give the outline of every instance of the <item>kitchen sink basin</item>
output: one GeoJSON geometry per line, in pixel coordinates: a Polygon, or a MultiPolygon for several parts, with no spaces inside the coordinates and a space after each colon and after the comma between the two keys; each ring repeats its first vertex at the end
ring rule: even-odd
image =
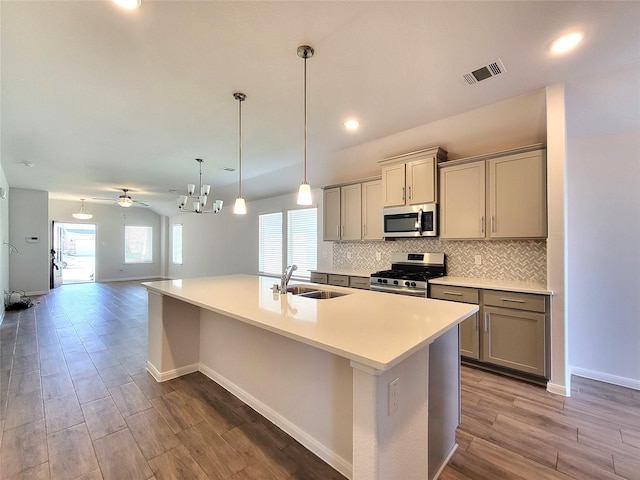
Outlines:
{"type": "Polygon", "coordinates": [[[294,285],[287,288],[287,292],[299,296],[307,298],[322,299],[329,299],[344,296],[349,294],[325,290],[320,290],[315,287],[304,285],[294,285]]]}

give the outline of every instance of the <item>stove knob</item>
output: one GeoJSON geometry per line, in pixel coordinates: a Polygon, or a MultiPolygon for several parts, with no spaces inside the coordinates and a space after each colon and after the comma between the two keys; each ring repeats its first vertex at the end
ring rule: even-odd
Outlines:
{"type": "Polygon", "coordinates": [[[411,284],[411,282],[407,281],[405,281],[405,286],[409,287],[411,284]]]}
{"type": "Polygon", "coordinates": [[[411,286],[414,287],[416,287],[416,282],[411,282],[411,286]]]}
{"type": "Polygon", "coordinates": [[[398,285],[398,281],[396,280],[393,281],[394,285],[398,285]]]}
{"type": "Polygon", "coordinates": [[[387,283],[388,283],[386,279],[383,279],[382,282],[386,284],[387,283]]]}
{"type": "Polygon", "coordinates": [[[383,283],[383,280],[380,278],[378,278],[377,281],[379,283],[383,283]]]}

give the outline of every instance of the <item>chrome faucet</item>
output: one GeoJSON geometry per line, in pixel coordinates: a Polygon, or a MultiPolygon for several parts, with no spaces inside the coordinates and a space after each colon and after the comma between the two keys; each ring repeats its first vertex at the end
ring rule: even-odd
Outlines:
{"type": "Polygon", "coordinates": [[[294,265],[287,266],[282,274],[281,279],[279,293],[283,294],[287,294],[287,287],[293,273],[297,269],[297,265],[293,264],[294,265]]]}

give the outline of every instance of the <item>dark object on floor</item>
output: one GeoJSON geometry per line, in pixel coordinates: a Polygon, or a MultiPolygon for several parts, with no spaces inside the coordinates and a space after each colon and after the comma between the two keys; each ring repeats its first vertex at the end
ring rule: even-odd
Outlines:
{"type": "Polygon", "coordinates": [[[27,309],[34,305],[30,298],[25,298],[19,301],[6,305],[5,308],[6,311],[17,310],[27,309]]]}

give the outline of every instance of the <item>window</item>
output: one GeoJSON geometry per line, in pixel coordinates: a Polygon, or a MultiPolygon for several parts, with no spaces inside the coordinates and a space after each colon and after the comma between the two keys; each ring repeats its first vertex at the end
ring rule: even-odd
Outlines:
{"type": "Polygon", "coordinates": [[[298,277],[310,278],[310,271],[317,268],[317,208],[289,210],[287,220],[287,264],[296,264],[298,268],[294,275],[298,277]]]}
{"type": "Polygon", "coordinates": [[[152,228],[151,226],[135,226],[125,225],[125,264],[140,263],[152,263],[152,245],[153,241],[152,228]]]}
{"type": "Polygon", "coordinates": [[[310,270],[317,268],[317,208],[299,209],[287,211],[286,224],[283,224],[283,213],[281,212],[259,215],[259,263],[258,270],[260,274],[280,276],[287,265],[296,264],[298,268],[293,276],[303,278],[310,278],[310,270]],[[287,253],[283,258],[283,251],[287,253]]]}
{"type": "Polygon", "coordinates": [[[259,215],[259,267],[258,269],[260,274],[275,275],[281,275],[283,269],[282,262],[282,212],[259,215]]]}
{"type": "Polygon", "coordinates": [[[172,227],[172,263],[180,265],[183,263],[183,247],[182,243],[183,237],[183,224],[174,224],[172,227]]]}

